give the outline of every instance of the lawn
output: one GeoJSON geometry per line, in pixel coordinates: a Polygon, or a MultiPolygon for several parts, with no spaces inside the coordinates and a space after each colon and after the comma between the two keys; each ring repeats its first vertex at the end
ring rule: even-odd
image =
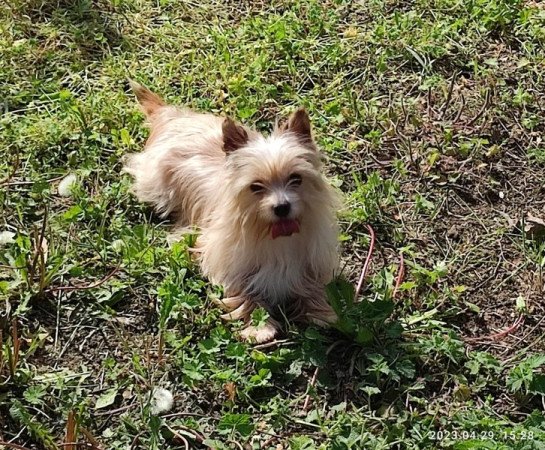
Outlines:
{"type": "Polygon", "coordinates": [[[329,449],[545,449],[545,308],[543,270],[545,262],[545,5],[537,0],[311,0],[277,1],[11,0],[0,5],[0,449],[329,449]],[[268,133],[272,123],[302,105],[308,109],[331,181],[342,191],[345,207],[340,211],[342,260],[340,278],[329,286],[330,299],[342,317],[332,330],[289,326],[283,336],[271,344],[254,346],[236,339],[240,324],[223,323],[213,300],[223,293],[201,276],[188,251],[196,236],[169,239],[170,226],[132,196],[129,177],[121,173],[123,155],[141,150],[148,131],[127,83],[129,77],[144,83],[173,103],[233,117],[268,133]],[[152,397],[161,387],[174,395],[173,407],[161,413],[152,397]],[[371,263],[356,299],[354,289],[367,258],[371,263]]]}

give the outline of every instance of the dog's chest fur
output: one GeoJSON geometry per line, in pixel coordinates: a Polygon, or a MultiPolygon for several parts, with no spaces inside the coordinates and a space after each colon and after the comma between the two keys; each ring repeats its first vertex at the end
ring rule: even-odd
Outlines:
{"type": "Polygon", "coordinates": [[[306,258],[309,253],[305,246],[309,244],[299,234],[288,237],[282,237],[275,240],[267,240],[262,242],[257,251],[254,271],[248,279],[247,289],[251,292],[266,298],[262,299],[271,304],[280,303],[301,290],[301,283],[308,268],[306,258]]]}

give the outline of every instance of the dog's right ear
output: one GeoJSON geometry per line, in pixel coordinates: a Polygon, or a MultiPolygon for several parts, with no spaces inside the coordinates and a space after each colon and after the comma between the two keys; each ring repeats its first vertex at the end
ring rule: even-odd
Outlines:
{"type": "Polygon", "coordinates": [[[223,139],[223,149],[226,154],[228,154],[244,146],[248,141],[248,135],[246,131],[242,126],[238,125],[230,118],[226,117],[222,125],[223,139]]]}
{"type": "Polygon", "coordinates": [[[301,107],[291,114],[287,122],[284,127],[285,130],[295,133],[299,138],[305,141],[312,141],[312,136],[310,119],[306,110],[301,107]]]}
{"type": "Polygon", "coordinates": [[[315,150],[316,148],[312,137],[312,133],[310,119],[307,112],[304,108],[300,108],[293,112],[286,122],[278,127],[280,132],[289,132],[294,134],[301,144],[315,150]]]}
{"type": "Polygon", "coordinates": [[[158,110],[166,105],[162,98],[157,95],[144,86],[130,79],[129,78],[129,83],[131,88],[135,94],[143,112],[145,113],[148,118],[155,114],[158,110]]]}

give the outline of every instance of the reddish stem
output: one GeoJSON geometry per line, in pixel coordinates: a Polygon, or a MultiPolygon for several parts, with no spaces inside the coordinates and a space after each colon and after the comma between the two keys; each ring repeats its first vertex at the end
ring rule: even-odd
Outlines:
{"type": "Polygon", "coordinates": [[[513,324],[507,328],[501,331],[487,336],[479,337],[470,337],[466,338],[467,341],[474,342],[499,341],[510,334],[514,333],[520,326],[524,320],[524,316],[521,314],[513,324]]]}
{"type": "Polygon", "coordinates": [[[392,298],[395,298],[402,281],[403,281],[404,276],[405,272],[404,263],[404,257],[402,252],[400,252],[400,260],[398,272],[394,289],[392,296],[392,298]]]}

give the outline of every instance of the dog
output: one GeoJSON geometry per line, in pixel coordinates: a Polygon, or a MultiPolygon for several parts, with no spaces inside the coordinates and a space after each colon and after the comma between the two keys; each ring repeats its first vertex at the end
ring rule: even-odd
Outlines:
{"type": "Polygon", "coordinates": [[[229,320],[243,319],[246,325],[241,332],[242,338],[257,343],[271,341],[280,330],[279,313],[296,322],[314,323],[326,326],[336,321],[337,317],[327,301],[325,286],[333,277],[338,266],[338,226],[336,213],[340,205],[340,196],[322,174],[322,157],[313,138],[308,113],[303,109],[296,110],[283,125],[277,125],[268,137],[231,119],[167,105],[163,99],[142,85],[131,81],[131,86],[149,123],[151,130],[143,152],[127,155],[124,170],[134,178],[133,190],[140,201],[152,204],[163,217],[173,215],[179,228],[196,227],[199,232],[194,251],[203,273],[212,283],[224,286],[224,298],[217,303],[227,312],[221,318],[229,320]],[[257,307],[264,307],[270,315],[266,323],[258,327],[251,324],[251,313],[257,307]]]}

